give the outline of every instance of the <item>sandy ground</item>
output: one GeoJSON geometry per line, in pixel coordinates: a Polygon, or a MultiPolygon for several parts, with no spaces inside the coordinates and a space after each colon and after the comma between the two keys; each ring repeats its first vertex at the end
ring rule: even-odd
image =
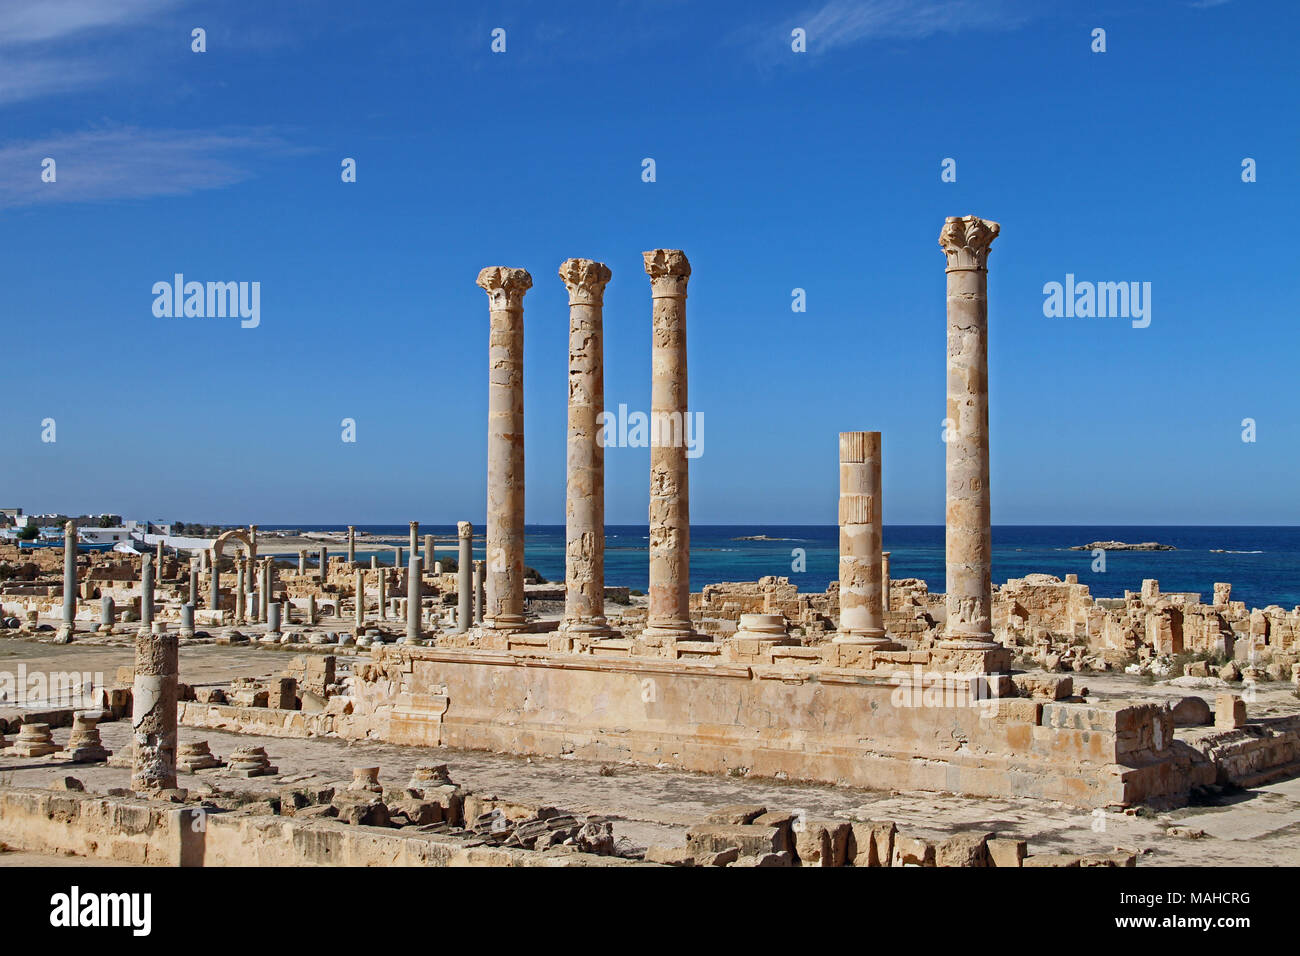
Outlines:
{"type": "MultiPolygon", "coordinates": [[[[1102,813],[1025,800],[974,799],[942,794],[874,792],[840,787],[721,777],[624,765],[612,766],[559,758],[525,758],[475,751],[408,747],[322,738],[303,740],[258,737],[280,772],[278,776],[240,782],[213,770],[181,777],[181,786],[277,790],[281,785],[308,782],[345,786],[356,766],[378,765],[386,785],[401,785],[417,764],[446,762],[456,783],[477,791],[580,813],[603,813],[616,818],[615,833],[640,845],[684,843],[685,829],[718,807],[739,803],[806,812],[809,818],[889,819],[908,831],[933,836],[971,828],[1029,840],[1031,853],[1104,851],[1119,847],[1143,852],[1138,865],[1300,865],[1300,779],[1287,780],[1222,798],[1217,803],[1158,814],[1148,810],[1102,813]],[[1165,833],[1166,828],[1174,824],[1206,833],[1200,840],[1165,833]]],[[[119,646],[51,645],[22,640],[0,640],[0,668],[12,668],[21,660],[30,670],[100,670],[111,680],[118,665],[131,663],[133,651],[125,641],[119,646]]],[[[199,684],[224,681],[235,675],[272,675],[288,663],[285,653],[258,648],[188,645],[181,652],[182,681],[199,684]]],[[[91,792],[128,786],[129,771],[100,765],[74,766],[0,756],[0,781],[14,786],[45,786],[65,775],[77,776],[91,792]]],[[[1097,695],[1184,696],[1189,690],[1110,674],[1077,676],[1097,695]]],[[[206,739],[218,755],[254,741],[247,736],[181,727],[181,740],[206,739]]],[[[1264,689],[1252,711],[1295,709],[1288,684],[1264,689]]],[[[128,721],[100,724],[106,747],[123,752],[131,746],[128,721]]],[[[24,854],[0,854],[0,865],[45,864],[24,854]]],[[[67,728],[54,730],[56,742],[66,740],[67,728]]],[[[1212,700],[1214,690],[1195,691],[1212,700]]]]}

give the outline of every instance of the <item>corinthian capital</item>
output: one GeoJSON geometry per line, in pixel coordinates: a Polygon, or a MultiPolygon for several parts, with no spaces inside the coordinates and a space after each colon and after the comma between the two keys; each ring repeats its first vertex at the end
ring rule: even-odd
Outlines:
{"type": "Polygon", "coordinates": [[[983,270],[987,268],[987,261],[992,242],[999,233],[1000,227],[998,223],[973,216],[947,218],[940,234],[939,243],[947,258],[949,270],[983,270]]]}
{"type": "Polygon", "coordinates": [[[605,285],[611,280],[612,272],[605,264],[588,259],[572,258],[564,261],[560,266],[558,274],[565,284],[569,294],[569,305],[602,305],[605,285]]]}
{"type": "Polygon", "coordinates": [[[482,269],[475,283],[487,292],[492,310],[515,310],[522,309],[523,296],[532,285],[531,275],[524,269],[495,266],[482,269]]]}
{"type": "Polygon", "coordinates": [[[680,250],[658,249],[644,252],[643,257],[645,270],[652,280],[652,296],[685,296],[688,279],[691,274],[691,266],[685,254],[680,250]]]}

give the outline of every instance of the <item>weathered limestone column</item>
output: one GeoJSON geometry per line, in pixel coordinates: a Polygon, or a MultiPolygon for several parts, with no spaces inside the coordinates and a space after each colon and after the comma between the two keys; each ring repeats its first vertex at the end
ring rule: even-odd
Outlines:
{"type": "Polygon", "coordinates": [[[409,546],[408,551],[409,555],[413,556],[419,553],[419,521],[411,521],[409,524],[409,546]]]}
{"type": "Polygon", "coordinates": [[[141,630],[148,631],[152,623],[153,617],[153,580],[154,576],[152,564],[151,555],[146,553],[141,556],[141,630]]]}
{"type": "Polygon", "coordinates": [[[158,569],[158,573],[161,575],[164,556],[164,544],[161,538],[156,543],[156,561],[158,569]]]}
{"type": "Polygon", "coordinates": [[[836,642],[875,645],[890,644],[885,635],[882,601],[881,432],[844,432],[839,435],[840,486],[839,505],[839,587],[840,621],[836,642]]]}
{"type": "Polygon", "coordinates": [[[472,589],[472,622],[479,625],[483,624],[484,601],[483,562],[474,560],[473,565],[471,585],[472,589]]]}
{"type": "Polygon", "coordinates": [[[271,603],[267,608],[267,614],[268,632],[273,634],[281,632],[281,607],[279,603],[271,603]]]}
{"type": "Polygon", "coordinates": [[[643,253],[644,267],[651,279],[653,310],[650,507],[649,512],[649,604],[647,626],[642,636],[652,642],[695,638],[689,614],[689,492],[685,432],[688,409],[685,299],[692,267],[682,251],[661,249],[643,253]]]}
{"type": "Polygon", "coordinates": [[[219,561],[215,554],[211,554],[208,562],[209,572],[209,607],[214,610],[220,610],[220,578],[219,561]]]}
{"type": "MultiPolygon", "coordinates": [[[[248,535],[250,542],[250,552],[249,557],[250,565],[256,562],[257,548],[257,533],[259,525],[249,525],[248,531],[248,535]]],[[[252,588],[252,580],[250,576],[249,581],[249,587],[252,588]]]]}
{"type": "Polygon", "coordinates": [[[260,571],[259,582],[259,593],[258,618],[261,623],[268,622],[269,606],[271,599],[271,559],[263,559],[260,571]]]}
{"type": "Polygon", "coordinates": [[[473,561],[472,543],[473,527],[471,522],[458,522],[458,539],[459,551],[457,575],[457,602],[456,633],[463,633],[467,631],[471,622],[473,596],[471,590],[471,578],[473,561]]]}
{"type": "Polygon", "coordinates": [[[992,242],[999,232],[999,224],[972,216],[947,218],[938,241],[947,259],[947,328],[946,561],[947,646],[976,651],[998,647],[992,636],[991,529],[989,474],[987,354],[987,261],[992,242]]]}
{"type": "Polygon", "coordinates": [[[377,573],[378,583],[378,616],[380,621],[387,620],[387,573],[385,568],[380,568],[377,573]]]}
{"type": "Polygon", "coordinates": [[[187,603],[183,605],[180,610],[180,617],[179,636],[182,638],[193,638],[194,634],[194,604],[187,603]]]}
{"type": "Polygon", "coordinates": [[[322,586],[327,583],[328,575],[328,549],[323,546],[320,550],[320,568],[321,582],[322,586]]]}
{"type": "Polygon", "coordinates": [[[423,568],[433,573],[435,569],[435,552],[434,535],[430,534],[424,534],[424,543],[423,568]]]}
{"type": "Polygon", "coordinates": [[[246,574],[244,563],[237,563],[236,580],[235,607],[235,623],[244,623],[247,615],[247,596],[245,584],[246,574]]]}
{"type": "Polygon", "coordinates": [[[193,607],[197,607],[199,591],[199,570],[196,563],[192,562],[189,571],[189,588],[188,603],[193,607]]]}
{"type": "Polygon", "coordinates": [[[486,627],[514,632],[524,628],[524,513],[525,503],[523,373],[523,298],[533,281],[527,270],[491,266],[481,271],[476,283],[487,292],[490,302],[489,395],[486,557],[488,567],[486,627]]]}
{"type": "Polygon", "coordinates": [[[406,643],[413,644],[420,640],[421,583],[422,565],[422,559],[416,550],[412,550],[409,558],[407,588],[406,619],[406,643]]]}
{"type": "Polygon", "coordinates": [[[348,526],[348,546],[347,553],[349,566],[355,562],[355,526],[348,526]]]}
{"type": "Polygon", "coordinates": [[[364,569],[357,569],[355,572],[355,588],[356,592],[355,611],[355,623],[358,634],[362,629],[364,625],[365,602],[364,569]]]}
{"type": "Polygon", "coordinates": [[[106,627],[111,628],[115,623],[115,603],[113,598],[109,595],[104,595],[101,600],[101,627],[106,627]]]}
{"type": "Polygon", "coordinates": [[[396,568],[401,568],[403,561],[403,550],[401,546],[397,546],[394,550],[394,559],[393,566],[396,568]]]}
{"type": "Polygon", "coordinates": [[[607,265],[587,259],[568,259],[558,268],[569,294],[569,384],[566,499],[566,575],[565,610],[560,632],[598,637],[610,633],[604,614],[604,449],[598,438],[601,429],[597,419],[604,412],[603,366],[603,292],[612,275],[607,265]]]}
{"type": "Polygon", "coordinates": [[[63,624],[75,630],[75,619],[77,592],[77,534],[75,521],[70,520],[65,523],[64,534],[64,564],[62,618],[63,624]]]}
{"type": "Polygon", "coordinates": [[[305,576],[306,572],[306,550],[301,548],[298,552],[298,574],[301,576],[305,576]]]}
{"type": "Polygon", "coordinates": [[[143,627],[136,636],[135,667],[132,702],[133,752],[133,770],[130,789],[138,791],[156,791],[176,788],[178,640],[176,635],[165,631],[153,635],[148,627],[143,627]]]}

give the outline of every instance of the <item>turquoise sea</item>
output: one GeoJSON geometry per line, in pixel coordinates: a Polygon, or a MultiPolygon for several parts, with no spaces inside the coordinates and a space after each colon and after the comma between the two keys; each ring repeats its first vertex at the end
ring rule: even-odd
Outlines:
{"type": "MultiPolygon", "coordinates": [[[[994,526],[993,578],[996,583],[1038,571],[1059,576],[1075,572],[1096,597],[1122,597],[1125,590],[1139,590],[1143,578],[1157,578],[1163,590],[1200,592],[1207,601],[1217,580],[1233,583],[1233,598],[1260,607],[1275,603],[1289,609],[1300,604],[1300,527],[1016,526],[994,526]],[[1068,549],[1097,540],[1154,541],[1175,546],[1174,552],[1107,552],[1105,572],[1093,572],[1093,553],[1068,549]]],[[[786,575],[803,591],[821,591],[837,576],[838,532],[835,526],[692,525],[691,590],[719,581],[751,581],[765,575],[786,575]],[[736,540],[762,534],[767,540],[736,540]],[[804,569],[794,570],[801,551],[804,569]]],[[[940,526],[885,526],[883,547],[891,552],[891,573],[894,578],[920,577],[935,591],[944,590],[944,528],[940,526]]],[[[606,583],[645,590],[648,578],[647,528],[643,526],[608,526],[606,541],[606,583]]],[[[526,562],[551,581],[564,577],[564,527],[556,525],[527,526],[526,562]]],[[[421,533],[435,533],[439,550],[454,553],[455,525],[421,523],[421,533]]],[[[405,537],[409,528],[405,524],[358,526],[367,532],[405,537]]],[[[342,525],[296,526],[292,529],[346,531],[342,525]]],[[[383,563],[393,560],[391,547],[376,551],[383,563]]],[[[483,558],[482,536],[475,539],[475,556],[483,558]]],[[[364,560],[372,552],[359,551],[364,560]]]]}

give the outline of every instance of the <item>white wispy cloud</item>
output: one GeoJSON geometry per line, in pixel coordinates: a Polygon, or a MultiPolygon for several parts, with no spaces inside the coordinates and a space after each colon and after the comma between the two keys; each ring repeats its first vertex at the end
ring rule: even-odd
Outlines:
{"type": "Polygon", "coordinates": [[[236,184],[251,177],[257,161],[298,151],[265,130],[188,131],[180,130],[143,130],[128,126],[62,135],[0,147],[0,209],[44,203],[99,201],[179,195],[236,184]],[[41,162],[48,156],[56,161],[57,181],[51,184],[41,180],[41,162]]]}
{"type": "Polygon", "coordinates": [[[877,39],[921,39],[938,33],[958,33],[970,30],[1014,29],[1027,21],[1030,15],[999,0],[829,0],[822,5],[783,22],[785,32],[781,33],[771,26],[747,28],[746,33],[751,41],[768,47],[777,40],[788,44],[788,30],[800,26],[806,31],[809,52],[826,52],[877,39]]]}
{"type": "Polygon", "coordinates": [[[0,106],[87,89],[111,80],[131,66],[130,55],[110,42],[125,30],[136,29],[179,5],[179,0],[0,0],[0,106]]]}
{"type": "Polygon", "coordinates": [[[62,39],[91,30],[108,30],[131,24],[179,5],[180,0],[5,0],[0,6],[0,47],[10,47],[62,39]]]}

